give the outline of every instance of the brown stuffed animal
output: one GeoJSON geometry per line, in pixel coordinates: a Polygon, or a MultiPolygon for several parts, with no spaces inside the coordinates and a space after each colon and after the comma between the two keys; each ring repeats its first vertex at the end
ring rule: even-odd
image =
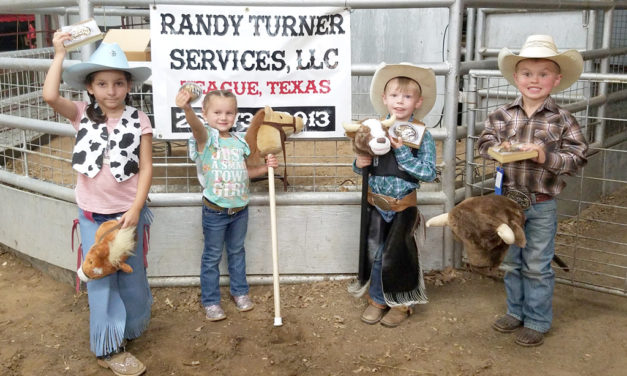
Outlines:
{"type": "Polygon", "coordinates": [[[303,131],[303,119],[284,112],[274,112],[271,107],[267,106],[263,109],[260,109],[254,116],[246,133],[245,139],[250,148],[251,153],[249,160],[254,164],[264,164],[263,158],[270,154],[277,155],[283,151],[285,141],[290,135],[303,131]]]}
{"type": "Polygon", "coordinates": [[[457,205],[449,212],[432,218],[427,221],[426,226],[449,226],[455,236],[461,240],[465,247],[470,265],[477,267],[491,267],[498,266],[502,261],[510,245],[515,244],[520,247],[526,247],[526,238],[524,232],[525,217],[522,208],[514,201],[504,196],[498,195],[488,195],[468,198],[457,205]]]}
{"type": "Polygon", "coordinates": [[[346,135],[353,140],[353,151],[358,154],[374,156],[386,154],[391,148],[390,142],[387,136],[389,127],[395,123],[395,116],[390,117],[392,118],[382,121],[375,119],[367,119],[360,122],[346,123],[343,124],[346,135]]]}
{"type": "Polygon", "coordinates": [[[95,237],[96,241],[90,249],[77,273],[80,279],[84,282],[102,278],[120,270],[130,274],[133,270],[132,267],[125,262],[133,253],[136,245],[136,240],[135,227],[120,228],[122,224],[115,220],[111,220],[101,224],[96,232],[95,237]]]}
{"type": "Polygon", "coordinates": [[[245,139],[249,146],[251,153],[248,159],[248,163],[252,166],[262,165],[266,156],[270,154],[277,155],[283,151],[284,163],[284,190],[287,190],[287,174],[285,144],[286,139],[291,135],[302,131],[304,126],[303,119],[284,112],[274,112],[271,107],[266,106],[258,111],[253,118],[245,135],[245,139]]]}

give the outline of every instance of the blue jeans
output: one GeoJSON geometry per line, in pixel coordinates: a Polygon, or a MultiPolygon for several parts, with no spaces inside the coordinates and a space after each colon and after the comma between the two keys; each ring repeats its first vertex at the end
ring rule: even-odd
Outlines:
{"type": "Polygon", "coordinates": [[[511,245],[501,266],[506,273],[504,279],[507,296],[507,314],[523,321],[525,327],[544,333],[550,329],[552,321],[552,301],[555,279],[554,272],[551,267],[551,262],[554,255],[554,242],[557,226],[556,201],[551,200],[534,204],[524,212],[526,219],[525,223],[526,247],[522,248],[511,245]]]}
{"type": "Polygon", "coordinates": [[[383,250],[385,243],[382,243],[376,251],[374,259],[372,263],[372,267],[371,271],[369,291],[368,292],[371,299],[378,304],[387,305],[385,301],[382,284],[382,258],[383,250]]]}
{"type": "Polygon", "coordinates": [[[227,258],[230,281],[230,292],[232,296],[238,296],[248,294],[249,288],[246,278],[246,268],[244,243],[247,231],[248,217],[248,207],[233,215],[229,215],[224,211],[217,211],[202,205],[202,223],[204,238],[204,247],[201,259],[201,272],[200,276],[201,290],[201,301],[204,306],[220,304],[220,297],[219,280],[220,276],[219,267],[224,246],[226,245],[227,258]]]}

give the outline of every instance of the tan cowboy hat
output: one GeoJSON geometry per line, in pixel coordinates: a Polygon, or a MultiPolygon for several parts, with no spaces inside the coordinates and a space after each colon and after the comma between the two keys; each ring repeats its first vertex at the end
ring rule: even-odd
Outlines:
{"type": "Polygon", "coordinates": [[[560,68],[562,78],[559,85],[554,88],[550,93],[557,93],[569,87],[578,80],[583,70],[583,56],[577,51],[572,49],[559,53],[552,37],[548,35],[532,35],[527,38],[518,55],[513,54],[509,49],[505,48],[501,49],[498,56],[498,66],[503,76],[511,85],[516,86],[514,79],[514,74],[517,64],[522,60],[530,58],[539,58],[551,60],[557,64],[560,68]]]}
{"type": "Polygon", "coordinates": [[[378,113],[383,116],[387,115],[389,111],[383,102],[383,95],[386,84],[392,79],[396,77],[406,77],[415,81],[420,85],[422,93],[423,101],[421,106],[413,112],[415,120],[422,120],[434,106],[436,98],[436,78],[433,70],[429,68],[422,68],[409,63],[387,64],[383,62],[377,67],[372,80],[370,90],[370,99],[373,106],[378,113]]]}

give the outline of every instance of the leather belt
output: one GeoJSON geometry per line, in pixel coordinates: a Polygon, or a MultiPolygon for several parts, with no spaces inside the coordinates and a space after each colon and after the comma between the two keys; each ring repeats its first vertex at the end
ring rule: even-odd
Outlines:
{"type": "Polygon", "coordinates": [[[203,195],[203,204],[207,207],[214,210],[218,211],[225,212],[229,215],[233,215],[241,211],[247,207],[248,206],[244,206],[232,208],[224,208],[210,201],[205,197],[203,195]]]}
{"type": "Polygon", "coordinates": [[[553,199],[554,197],[550,195],[542,193],[530,193],[512,189],[507,189],[504,195],[517,203],[521,206],[523,210],[527,210],[531,205],[553,199]]]}
{"type": "Polygon", "coordinates": [[[417,205],[417,199],[415,191],[411,192],[402,198],[401,199],[397,199],[393,197],[383,195],[374,193],[369,189],[367,198],[369,203],[374,206],[376,206],[382,210],[387,211],[392,211],[399,212],[404,210],[409,207],[417,205]]]}

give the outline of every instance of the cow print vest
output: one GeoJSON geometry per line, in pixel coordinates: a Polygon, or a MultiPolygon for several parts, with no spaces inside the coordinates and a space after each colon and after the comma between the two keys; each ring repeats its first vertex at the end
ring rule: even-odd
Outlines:
{"type": "Polygon", "coordinates": [[[101,170],[107,149],[109,157],[111,174],[119,182],[123,182],[139,172],[139,157],[141,130],[138,109],[127,105],[119,122],[110,136],[105,123],[95,124],[84,113],[79,125],[72,157],[72,165],[75,170],[90,178],[95,177],[101,170]]]}

